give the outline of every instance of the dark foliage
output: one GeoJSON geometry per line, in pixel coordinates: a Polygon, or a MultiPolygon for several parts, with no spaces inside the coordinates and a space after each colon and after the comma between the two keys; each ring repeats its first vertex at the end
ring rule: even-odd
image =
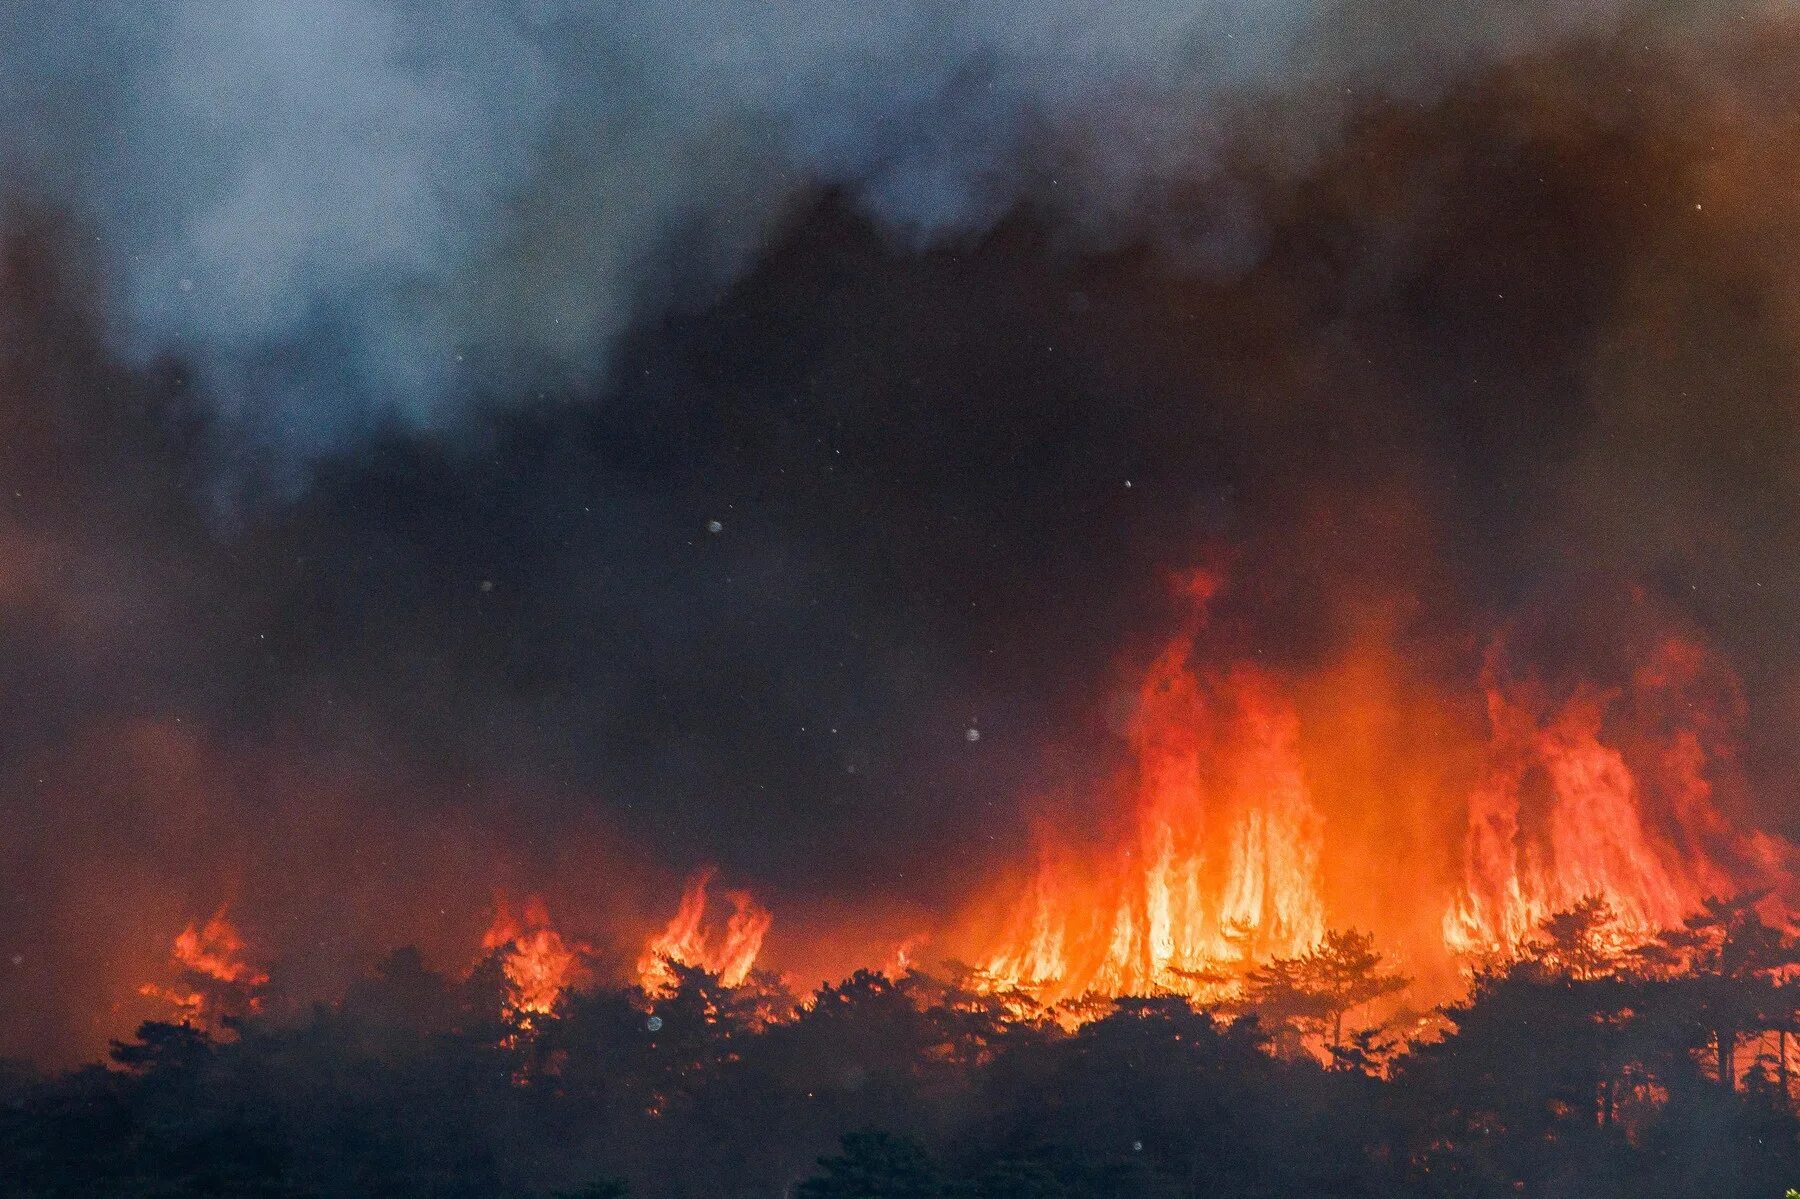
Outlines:
{"type": "Polygon", "coordinates": [[[0,1196],[480,1197],[694,1199],[760,1195],[814,1199],[1120,1199],[1156,1196],[1632,1196],[1778,1196],[1800,1177],[1800,1135],[1783,1058],[1796,1003],[1783,980],[1794,946],[1742,904],[1717,906],[1654,945],[1630,952],[1608,947],[1599,906],[1557,915],[1524,959],[1484,974],[1437,1041],[1384,1061],[1379,1027],[1343,1028],[1342,1011],[1396,987],[1363,938],[1341,937],[1312,961],[1260,971],[1237,1011],[1211,1014],[1166,997],[1113,1002],[1107,1014],[1073,1029],[919,973],[898,981],[866,973],[821,990],[791,1013],[770,989],[729,989],[701,971],[681,970],[671,995],[607,988],[566,995],[557,1014],[523,1030],[504,1023],[493,978],[446,979],[398,952],[335,1006],[242,1019],[214,1031],[149,1023],[102,1066],[45,1079],[18,1065],[0,1073],[0,1196]],[[1258,985],[1271,993],[1268,1011],[1253,1011],[1258,985]]]}

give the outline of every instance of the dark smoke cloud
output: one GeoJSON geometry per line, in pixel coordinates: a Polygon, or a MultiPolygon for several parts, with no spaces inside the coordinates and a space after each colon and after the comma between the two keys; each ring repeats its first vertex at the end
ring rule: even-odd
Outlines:
{"type": "Polygon", "coordinates": [[[1165,0],[846,5],[829,0],[663,4],[390,0],[67,2],[0,5],[0,157],[12,185],[71,207],[108,259],[110,340],[130,356],[183,355],[234,424],[294,454],[330,449],[388,419],[429,427],[453,421],[477,395],[592,376],[634,320],[681,297],[704,299],[755,255],[784,215],[818,186],[840,188],[883,225],[917,244],[975,237],[1028,198],[1090,244],[1123,244],[1146,232],[1193,262],[1232,267],[1252,260],[1268,231],[1229,154],[1231,131],[1254,109],[1264,158],[1301,171],[1356,107],[1378,97],[1421,99],[1483,67],[1579,34],[1604,32],[1635,9],[1618,1],[1520,6],[1303,3],[1201,5],[1165,0]]]}

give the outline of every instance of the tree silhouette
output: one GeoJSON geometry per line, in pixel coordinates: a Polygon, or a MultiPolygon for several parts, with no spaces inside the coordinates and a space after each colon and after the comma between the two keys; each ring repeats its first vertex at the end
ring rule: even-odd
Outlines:
{"type": "Polygon", "coordinates": [[[1774,1029],[1782,1036],[1782,1084],[1785,1092],[1785,1035],[1795,1027],[1796,1000],[1780,980],[1800,962],[1800,943],[1789,931],[1765,923],[1756,908],[1767,893],[1755,892],[1732,898],[1711,898],[1677,930],[1664,933],[1656,942],[1682,1017],[1702,1031],[1709,1041],[1718,1083],[1727,1092],[1737,1088],[1736,1049],[1741,1036],[1774,1029]]]}
{"type": "Polygon", "coordinates": [[[1344,1062],[1344,1020],[1349,1011],[1411,985],[1407,976],[1381,969],[1383,957],[1374,950],[1373,935],[1350,930],[1332,930],[1314,948],[1295,958],[1275,959],[1250,973],[1246,986],[1246,1004],[1259,1015],[1278,1026],[1285,1025],[1321,1036],[1333,1061],[1344,1062]]]}
{"type": "Polygon", "coordinates": [[[848,1133],[841,1139],[841,1152],[836,1156],[819,1159],[820,1174],[801,1183],[796,1192],[798,1199],[933,1199],[944,1194],[944,1183],[936,1166],[922,1146],[910,1138],[874,1131],[848,1133]]]}
{"type": "Polygon", "coordinates": [[[1604,907],[1588,903],[1552,917],[1517,962],[1478,978],[1468,998],[1442,1011],[1441,1038],[1400,1051],[1382,1024],[1355,1028],[1352,1014],[1401,985],[1362,933],[1335,933],[1312,952],[1252,971],[1254,1006],[1206,1012],[1178,995],[1106,1000],[1078,1027],[951,980],[865,973],[826,987],[773,1020],[757,988],[730,988],[697,970],[653,998],[631,983],[574,990],[526,1032],[504,1019],[492,971],[456,978],[430,971],[416,952],[391,954],[335,1004],[249,1015],[228,1036],[176,1024],[147,1024],[104,1065],[56,1075],[9,1069],[0,1080],[0,1199],[242,1195],[278,1199],[606,1199],[752,1199],[756,1196],[999,1199],[1332,1195],[1425,1199],[1532,1194],[1641,1199],[1777,1194],[1800,1175],[1800,1135],[1779,1056],[1759,1058],[1734,1089],[1716,1085],[1717,1042],[1778,1041],[1792,1021],[1793,939],[1744,901],[1717,902],[1645,951],[1613,956],[1604,907]],[[1317,1037],[1331,1057],[1279,1052],[1269,1027],[1317,1037]]]}
{"type": "Polygon", "coordinates": [[[1525,958],[1546,974],[1584,982],[1616,974],[1628,961],[1628,937],[1620,927],[1615,913],[1602,895],[1588,895],[1569,908],[1553,913],[1542,921],[1523,947],[1525,958]]]}

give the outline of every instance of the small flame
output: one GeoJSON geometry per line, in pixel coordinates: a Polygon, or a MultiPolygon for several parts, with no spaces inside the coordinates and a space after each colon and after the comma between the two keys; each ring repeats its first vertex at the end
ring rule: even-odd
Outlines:
{"type": "Polygon", "coordinates": [[[526,898],[518,917],[514,917],[504,896],[497,898],[495,919],[482,939],[483,951],[501,954],[501,967],[508,983],[507,1007],[522,1024],[551,1013],[563,991],[580,982],[586,973],[583,958],[592,951],[583,943],[567,939],[553,927],[546,903],[535,894],[526,898]]]}
{"type": "Polygon", "coordinates": [[[750,974],[772,921],[771,915],[746,891],[728,891],[724,897],[733,906],[722,930],[707,925],[708,887],[717,870],[707,866],[689,878],[674,917],[646,946],[637,964],[640,985],[648,992],[667,991],[677,981],[669,963],[700,968],[718,976],[724,986],[740,986],[750,974]]]}
{"type": "Polygon", "coordinates": [[[235,1014],[233,1009],[253,1012],[261,1009],[262,1000],[257,990],[269,982],[269,976],[244,961],[246,941],[228,917],[224,906],[202,925],[191,920],[171,944],[171,957],[177,968],[177,982],[169,986],[149,982],[139,988],[140,994],[170,1003],[179,1022],[197,1025],[209,1024],[222,1015],[235,1014]]]}

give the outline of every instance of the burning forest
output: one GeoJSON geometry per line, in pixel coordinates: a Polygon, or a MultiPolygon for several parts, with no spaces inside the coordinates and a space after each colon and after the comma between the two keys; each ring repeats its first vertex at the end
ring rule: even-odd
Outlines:
{"type": "Polygon", "coordinates": [[[1187,1196],[1780,1196],[1800,1184],[1800,311],[1798,14],[1778,5],[1597,3],[1551,9],[1003,6],[499,3],[429,10],[397,0],[88,7],[47,0],[0,17],[0,1199],[105,1195],[1111,1199],[1187,1196]]]}

